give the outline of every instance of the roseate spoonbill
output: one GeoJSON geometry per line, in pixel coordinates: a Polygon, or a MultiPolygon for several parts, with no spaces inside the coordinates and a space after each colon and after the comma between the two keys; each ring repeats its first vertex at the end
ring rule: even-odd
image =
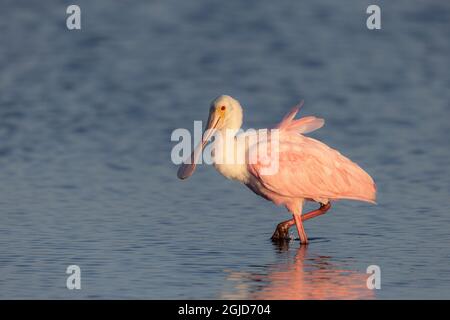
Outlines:
{"type": "MultiPolygon", "coordinates": [[[[229,179],[240,181],[258,195],[279,205],[284,205],[294,218],[278,224],[271,239],[276,240],[289,239],[289,228],[295,224],[298,232],[301,244],[308,244],[308,239],[303,225],[304,221],[326,213],[331,208],[331,201],[342,199],[349,199],[375,203],[376,195],[376,185],[370,176],[356,164],[337,151],[317,140],[303,135],[323,126],[325,120],[311,116],[298,119],[294,119],[304,101],[292,109],[275,128],[278,129],[278,150],[268,155],[270,161],[277,161],[279,170],[271,174],[262,174],[265,166],[260,158],[255,161],[246,160],[240,163],[215,162],[214,166],[222,175],[229,179]],[[318,209],[302,215],[302,209],[305,201],[312,201],[321,204],[318,209]]],[[[243,111],[239,102],[230,96],[222,95],[215,99],[211,104],[207,125],[202,140],[192,153],[188,161],[184,162],[180,167],[177,174],[180,179],[185,179],[192,175],[195,169],[197,160],[210,138],[218,132],[225,137],[227,130],[236,133],[241,128],[243,117],[243,111]]],[[[236,134],[230,143],[224,139],[214,139],[214,150],[226,149],[224,153],[244,148],[246,153],[263,143],[258,139],[253,145],[247,141],[243,143],[236,134]]]]}

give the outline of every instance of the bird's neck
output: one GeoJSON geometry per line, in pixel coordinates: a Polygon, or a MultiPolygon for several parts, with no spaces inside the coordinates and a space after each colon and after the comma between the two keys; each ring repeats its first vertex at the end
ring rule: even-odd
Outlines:
{"type": "Polygon", "coordinates": [[[229,129],[221,129],[219,133],[220,137],[215,141],[213,146],[214,158],[214,166],[216,170],[228,179],[237,180],[244,183],[248,180],[248,173],[245,160],[246,158],[246,150],[245,141],[243,142],[239,139],[236,136],[240,128],[234,129],[227,128],[229,129]]]}

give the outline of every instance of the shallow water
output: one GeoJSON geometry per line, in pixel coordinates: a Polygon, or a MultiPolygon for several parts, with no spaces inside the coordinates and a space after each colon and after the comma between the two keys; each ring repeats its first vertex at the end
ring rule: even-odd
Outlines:
{"type": "Polygon", "coordinates": [[[70,32],[65,28],[65,5],[59,1],[36,2],[5,1],[0,12],[0,279],[0,298],[346,298],[450,298],[450,176],[449,109],[450,5],[443,1],[382,1],[382,31],[368,31],[365,26],[367,1],[350,1],[345,6],[334,1],[301,2],[297,1],[197,1],[193,3],[170,0],[117,2],[97,1],[76,1],[82,8],[82,31],[70,32]],[[201,166],[190,180],[182,182],[176,178],[176,166],[170,162],[170,134],[176,127],[193,128],[193,120],[206,120],[209,101],[223,92],[237,97],[244,107],[246,128],[260,128],[275,124],[299,99],[306,99],[302,114],[326,118],[326,126],[312,134],[360,164],[374,177],[378,187],[378,206],[348,201],[337,202],[329,213],[305,224],[312,243],[304,249],[295,240],[284,246],[274,245],[269,239],[277,223],[289,217],[285,209],[265,201],[237,183],[223,179],[212,167],[201,166]],[[82,290],[66,290],[66,267],[72,264],[81,266],[82,290]],[[372,291],[364,288],[369,264],[381,267],[381,289],[372,291]]]}

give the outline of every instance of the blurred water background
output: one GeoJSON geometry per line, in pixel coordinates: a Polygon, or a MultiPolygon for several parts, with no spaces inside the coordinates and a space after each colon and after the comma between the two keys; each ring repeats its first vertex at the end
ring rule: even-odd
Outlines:
{"type": "Polygon", "coordinates": [[[75,1],[81,7],[82,31],[69,31],[66,27],[66,7],[74,1],[21,1],[3,0],[0,15],[0,298],[377,298],[450,298],[450,137],[450,3],[446,1],[272,1],[266,0],[226,1],[105,1],[75,1]],[[176,177],[176,166],[170,162],[171,134],[175,128],[193,129],[193,120],[206,120],[209,103],[217,95],[226,93],[242,101],[246,128],[262,128],[275,124],[299,99],[306,99],[302,114],[326,118],[326,126],[312,134],[357,162],[373,176],[379,188],[377,206],[347,201],[337,202],[329,213],[305,224],[312,241],[308,248],[300,248],[297,240],[283,246],[273,245],[269,239],[277,223],[290,217],[284,209],[265,201],[237,183],[223,179],[212,167],[201,166],[192,178],[181,183],[176,177]],[[366,28],[367,5],[378,4],[382,10],[382,30],[372,32],[366,28]],[[81,267],[82,290],[67,290],[65,268],[73,263],[81,267]],[[365,289],[366,267],[375,264],[381,267],[381,290],[372,291],[365,289]]]}

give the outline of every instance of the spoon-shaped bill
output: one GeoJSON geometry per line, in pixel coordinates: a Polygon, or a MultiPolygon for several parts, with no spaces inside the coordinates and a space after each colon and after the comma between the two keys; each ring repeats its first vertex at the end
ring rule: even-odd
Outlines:
{"type": "Polygon", "coordinates": [[[184,162],[179,168],[177,173],[177,177],[182,180],[186,179],[191,176],[194,172],[200,156],[205,146],[211,137],[213,136],[217,129],[216,129],[220,119],[220,116],[215,116],[215,114],[211,114],[208,120],[208,124],[202,136],[203,136],[202,140],[196,147],[189,157],[184,162]]]}
{"type": "Polygon", "coordinates": [[[177,175],[178,178],[183,180],[189,177],[194,173],[198,159],[203,149],[203,144],[199,143],[188,159],[186,159],[184,163],[180,166],[178,170],[177,175]]]}

